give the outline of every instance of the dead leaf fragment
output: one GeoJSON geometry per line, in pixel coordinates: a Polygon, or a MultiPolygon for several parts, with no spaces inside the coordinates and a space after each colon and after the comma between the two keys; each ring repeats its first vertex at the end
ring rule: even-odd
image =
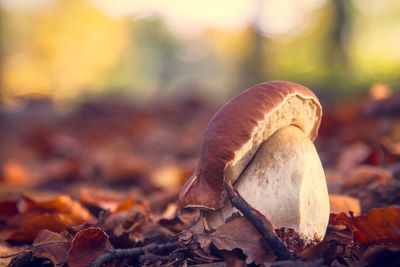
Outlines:
{"type": "MultiPolygon", "coordinates": [[[[134,243],[139,241],[142,237],[144,232],[149,229],[154,227],[154,223],[152,221],[152,214],[147,204],[145,203],[141,203],[131,200],[127,200],[127,201],[119,205],[116,209],[105,221],[105,229],[110,235],[110,237],[113,242],[117,239],[122,240],[126,237],[129,241],[134,243]]],[[[131,243],[126,245],[132,245],[131,243]]]]}
{"type": "MultiPolygon", "coordinates": [[[[24,251],[29,247],[25,246],[11,246],[11,245],[4,242],[0,242],[0,256],[12,255],[16,255],[19,253],[24,253],[24,251]]],[[[12,257],[6,257],[4,258],[0,257],[0,267],[4,267],[9,266],[10,262],[12,259],[12,257]]]]}
{"type": "Polygon", "coordinates": [[[161,188],[180,188],[184,183],[188,177],[190,177],[193,172],[193,170],[183,166],[168,165],[157,168],[151,173],[150,178],[153,184],[161,188]]]}
{"type": "Polygon", "coordinates": [[[389,170],[378,166],[368,165],[360,165],[355,167],[351,170],[349,172],[343,173],[338,172],[334,171],[327,171],[326,174],[328,185],[331,184],[344,185],[342,186],[349,187],[364,186],[370,183],[387,184],[393,177],[393,173],[389,170]]]}
{"type": "Polygon", "coordinates": [[[15,215],[18,213],[18,209],[15,201],[6,200],[0,202],[0,218],[4,217],[5,218],[15,215]]]}
{"type": "Polygon", "coordinates": [[[215,231],[209,234],[198,235],[198,240],[202,248],[208,247],[210,243],[213,243],[218,249],[232,251],[235,249],[241,249],[246,256],[246,263],[249,264],[253,262],[257,264],[261,264],[265,262],[276,260],[276,257],[264,239],[247,219],[243,217],[238,217],[227,223],[215,231]]]}
{"type": "MultiPolygon", "coordinates": [[[[307,260],[307,262],[316,261],[320,259],[324,260],[323,261],[323,266],[330,266],[335,259],[339,258],[348,257],[353,254],[353,247],[352,239],[351,235],[347,235],[348,229],[339,230],[334,227],[330,226],[328,229],[323,241],[313,246],[308,247],[299,253],[297,255],[304,260],[307,260]]],[[[321,266],[320,264],[316,266],[321,266]]]]}
{"type": "Polygon", "coordinates": [[[333,220],[337,223],[341,223],[346,225],[353,231],[353,238],[355,242],[360,245],[377,244],[386,244],[400,241],[400,208],[392,206],[393,207],[378,208],[370,210],[367,214],[355,217],[349,216],[343,213],[334,216],[333,220]]]}
{"type": "Polygon", "coordinates": [[[393,176],[391,172],[382,168],[382,167],[366,165],[360,165],[352,170],[352,171],[348,173],[347,177],[344,180],[344,184],[349,187],[353,186],[357,186],[364,185],[370,182],[374,181],[380,184],[386,184],[392,177],[393,176]]]}
{"type": "Polygon", "coordinates": [[[2,179],[4,184],[16,186],[17,185],[30,185],[31,183],[31,177],[28,170],[23,164],[18,161],[14,159],[9,159],[4,163],[3,168],[3,175],[2,179]]]}
{"type": "Polygon", "coordinates": [[[43,229],[47,229],[54,232],[60,232],[68,226],[72,226],[81,224],[85,222],[79,218],[66,214],[45,214],[41,215],[38,215],[27,221],[18,229],[7,238],[7,241],[22,242],[26,242],[33,241],[39,232],[43,229]]]}
{"type": "Polygon", "coordinates": [[[371,148],[366,144],[362,142],[355,142],[350,145],[344,148],[340,155],[336,168],[336,171],[340,173],[346,173],[350,171],[366,159],[371,152],[371,148]]]}
{"type": "Polygon", "coordinates": [[[94,228],[93,227],[79,231],[72,242],[70,250],[68,252],[67,257],[68,265],[71,267],[80,267],[89,265],[95,258],[101,254],[107,249],[113,249],[113,247],[108,239],[107,235],[104,231],[99,228],[94,228]]]}
{"type": "Polygon", "coordinates": [[[329,195],[331,213],[335,213],[338,214],[342,212],[347,213],[350,211],[352,212],[354,216],[356,216],[360,215],[361,211],[360,201],[357,199],[349,196],[341,195],[337,195],[331,194],[333,195],[329,195]]]}
{"type": "Polygon", "coordinates": [[[361,261],[363,262],[363,266],[371,267],[376,266],[400,266],[400,244],[390,244],[392,245],[384,246],[381,245],[369,247],[362,257],[361,261]]]}
{"type": "Polygon", "coordinates": [[[64,237],[59,234],[46,229],[42,229],[37,236],[32,246],[33,248],[33,256],[39,258],[47,258],[56,266],[62,263],[66,262],[68,249],[70,248],[70,242],[64,237]]]}
{"type": "Polygon", "coordinates": [[[54,199],[47,201],[36,201],[25,196],[15,203],[18,209],[18,213],[8,218],[5,222],[5,226],[0,232],[0,239],[17,242],[29,242],[34,240],[36,236],[43,228],[58,233],[70,226],[74,226],[88,222],[90,222],[94,220],[90,213],[78,202],[74,201],[68,196],[62,195],[54,199]]]}

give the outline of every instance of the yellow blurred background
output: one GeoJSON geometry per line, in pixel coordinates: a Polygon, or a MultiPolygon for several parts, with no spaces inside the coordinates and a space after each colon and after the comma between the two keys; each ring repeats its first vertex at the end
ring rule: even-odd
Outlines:
{"type": "Polygon", "coordinates": [[[229,1],[133,0],[0,0],[1,67],[0,90],[0,101],[3,107],[16,106],[20,96],[47,96],[58,102],[78,102],[90,97],[114,95],[137,102],[182,91],[189,92],[198,91],[210,97],[226,98],[258,82],[281,79],[301,83],[334,98],[353,96],[366,90],[374,83],[384,83],[398,89],[400,82],[400,1],[396,0],[241,0],[229,1]]]}

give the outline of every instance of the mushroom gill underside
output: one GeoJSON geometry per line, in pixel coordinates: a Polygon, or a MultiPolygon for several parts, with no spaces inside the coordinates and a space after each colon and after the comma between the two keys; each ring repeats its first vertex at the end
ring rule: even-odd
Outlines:
{"type": "MultiPolygon", "coordinates": [[[[311,140],[297,126],[289,125],[278,130],[262,143],[251,161],[239,176],[234,185],[240,194],[249,204],[267,217],[275,229],[283,227],[296,229],[305,240],[322,239],[325,234],[329,218],[329,199],[324,172],[317,152],[311,140]]],[[[223,206],[219,209],[214,211],[203,211],[210,229],[216,229],[223,225],[233,214],[239,211],[226,199],[223,206]]]]}

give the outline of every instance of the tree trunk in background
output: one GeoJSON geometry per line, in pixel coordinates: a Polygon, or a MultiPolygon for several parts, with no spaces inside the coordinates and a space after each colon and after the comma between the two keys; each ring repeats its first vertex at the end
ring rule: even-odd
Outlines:
{"type": "Polygon", "coordinates": [[[249,50],[247,54],[244,58],[240,65],[239,69],[240,75],[239,74],[240,82],[239,80],[240,87],[238,88],[244,89],[249,87],[253,85],[264,81],[265,66],[263,58],[264,57],[263,48],[263,41],[264,37],[259,34],[256,29],[254,24],[250,29],[251,33],[251,38],[249,43],[250,45],[249,50]]]}
{"type": "Polygon", "coordinates": [[[267,39],[258,32],[257,27],[261,22],[263,0],[257,0],[258,7],[256,13],[255,13],[253,22],[250,27],[250,37],[248,51],[242,62],[240,63],[239,68],[239,88],[242,90],[258,83],[264,82],[266,71],[266,65],[264,59],[264,51],[263,47],[267,39]]]}
{"type": "Polygon", "coordinates": [[[342,78],[346,79],[351,76],[348,59],[349,61],[346,45],[348,41],[347,39],[350,33],[351,27],[351,16],[349,10],[349,4],[347,0],[332,0],[332,4],[335,12],[335,16],[330,37],[328,41],[327,50],[327,62],[331,62],[332,66],[331,73],[335,76],[334,79],[342,78]]]}

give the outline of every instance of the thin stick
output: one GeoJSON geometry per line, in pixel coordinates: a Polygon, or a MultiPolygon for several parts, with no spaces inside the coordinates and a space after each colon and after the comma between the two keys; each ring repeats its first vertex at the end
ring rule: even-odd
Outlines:
{"type": "Polygon", "coordinates": [[[169,243],[161,244],[157,244],[153,243],[142,247],[123,249],[108,250],[103,253],[96,258],[90,263],[89,267],[99,267],[112,261],[116,259],[135,258],[145,253],[155,253],[170,252],[178,247],[180,243],[178,242],[171,242],[169,243]]]}
{"type": "Polygon", "coordinates": [[[51,241],[49,242],[41,243],[34,245],[33,245],[28,248],[16,253],[5,255],[0,255],[0,259],[4,259],[12,257],[21,255],[28,252],[33,251],[34,249],[49,245],[56,244],[68,244],[71,242],[69,241],[51,241]]]}
{"type": "Polygon", "coordinates": [[[233,205],[243,214],[245,218],[251,222],[252,224],[263,237],[272,249],[279,260],[285,260],[294,259],[293,255],[289,251],[283,243],[275,233],[272,225],[266,217],[257,210],[250,206],[240,195],[232,186],[232,183],[224,181],[224,186],[228,194],[228,196],[233,205]]]}

